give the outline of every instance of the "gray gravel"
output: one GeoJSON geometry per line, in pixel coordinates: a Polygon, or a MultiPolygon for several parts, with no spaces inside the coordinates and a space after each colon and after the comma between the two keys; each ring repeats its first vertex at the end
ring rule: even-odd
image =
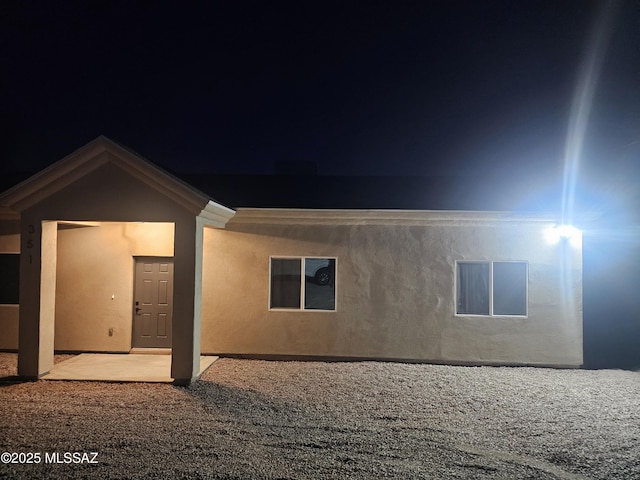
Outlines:
{"type": "Polygon", "coordinates": [[[164,384],[132,384],[46,381],[22,383],[8,377],[16,373],[16,354],[0,353],[0,425],[0,452],[41,452],[41,464],[0,464],[1,478],[102,478],[283,479],[460,479],[521,479],[640,478],[640,373],[614,370],[593,371],[495,367],[465,367],[365,362],[353,363],[279,362],[221,359],[205,372],[201,380],[187,389],[164,384]],[[64,452],[97,452],[97,464],[44,463],[44,455],[56,452],[64,462],[64,452]]]}

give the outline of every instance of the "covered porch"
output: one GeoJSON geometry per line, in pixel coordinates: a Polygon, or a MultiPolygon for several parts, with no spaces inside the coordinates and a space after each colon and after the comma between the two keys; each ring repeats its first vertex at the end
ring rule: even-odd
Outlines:
{"type": "MultiPolygon", "coordinates": [[[[136,346],[135,315],[141,313],[135,278],[136,262],[139,257],[158,260],[171,278],[171,287],[160,285],[164,310],[152,310],[149,315],[165,316],[163,333],[167,343],[159,345],[168,349],[170,355],[152,356],[142,361],[170,362],[170,370],[161,376],[178,384],[188,384],[197,378],[204,368],[200,353],[200,324],[202,289],[202,245],[204,227],[223,228],[234,212],[135,154],[104,137],[100,137],[80,149],[8,191],[0,197],[0,206],[15,212],[20,222],[20,298],[18,336],[18,375],[24,379],[52,378],[58,368],[53,361],[54,349],[99,352],[124,352],[138,346],[154,346],[153,342],[136,346]],[[78,320],[60,322],[63,314],[78,320]],[[95,269],[96,259],[102,259],[102,267],[95,269]]],[[[99,370],[95,362],[107,357],[92,357],[97,377],[99,370]]],[[[86,378],[90,380],[92,367],[84,369],[86,378]]]]}
{"type": "MultiPolygon", "coordinates": [[[[45,380],[91,381],[122,382],[167,383],[171,383],[175,381],[171,374],[171,356],[168,350],[165,355],[160,352],[147,353],[107,354],[83,353],[53,365],[52,369],[41,378],[45,380]]],[[[200,356],[198,367],[198,377],[217,360],[218,356],[200,356]]]]}

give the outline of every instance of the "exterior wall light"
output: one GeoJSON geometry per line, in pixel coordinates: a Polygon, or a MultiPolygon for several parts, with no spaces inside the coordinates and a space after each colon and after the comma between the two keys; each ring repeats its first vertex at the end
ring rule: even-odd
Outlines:
{"type": "Polygon", "coordinates": [[[544,233],[548,243],[552,244],[556,244],[561,241],[565,241],[576,247],[580,246],[582,242],[582,232],[574,226],[563,224],[561,225],[554,225],[546,229],[544,233]]]}

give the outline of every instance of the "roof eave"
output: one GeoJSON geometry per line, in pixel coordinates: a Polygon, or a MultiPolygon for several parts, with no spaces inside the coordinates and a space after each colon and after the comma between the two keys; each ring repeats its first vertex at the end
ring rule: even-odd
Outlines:
{"type": "Polygon", "coordinates": [[[235,211],[218,203],[213,201],[209,201],[202,210],[198,216],[202,221],[204,225],[219,228],[224,228],[231,218],[235,215],[235,211]]]}

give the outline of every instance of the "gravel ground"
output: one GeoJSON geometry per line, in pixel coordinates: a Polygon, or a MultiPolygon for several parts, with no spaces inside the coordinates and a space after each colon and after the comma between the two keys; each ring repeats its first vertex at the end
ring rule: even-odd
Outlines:
{"type": "MultiPolygon", "coordinates": [[[[57,478],[328,479],[456,479],[592,479],[640,478],[640,373],[614,370],[598,371],[495,367],[468,367],[366,362],[353,363],[281,362],[221,359],[205,372],[201,380],[187,389],[161,384],[38,381],[22,383],[9,376],[16,374],[16,354],[0,353],[0,452],[41,452],[41,464],[0,464],[0,478],[57,478]],[[51,453],[60,453],[60,463],[65,461],[64,452],[97,452],[96,464],[51,463],[51,453]]],[[[76,460],[91,461],[92,454],[76,460]]]]}

